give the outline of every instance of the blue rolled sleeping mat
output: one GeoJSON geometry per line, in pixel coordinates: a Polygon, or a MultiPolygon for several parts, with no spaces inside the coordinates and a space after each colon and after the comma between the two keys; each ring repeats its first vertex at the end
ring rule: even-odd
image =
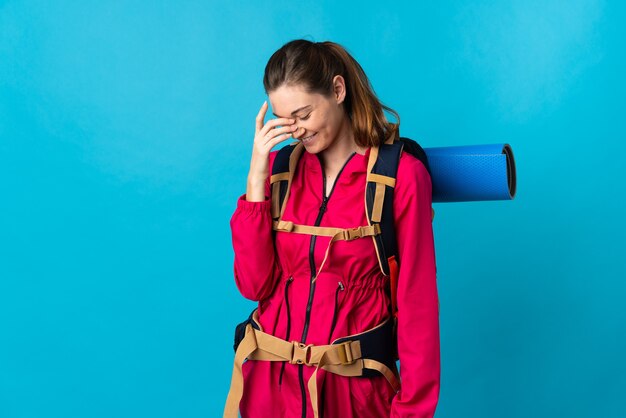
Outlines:
{"type": "Polygon", "coordinates": [[[426,155],[431,174],[432,188],[432,202],[451,202],[497,200],[513,200],[516,190],[516,172],[513,154],[510,144],[491,144],[441,147],[423,148],[426,155]]]}

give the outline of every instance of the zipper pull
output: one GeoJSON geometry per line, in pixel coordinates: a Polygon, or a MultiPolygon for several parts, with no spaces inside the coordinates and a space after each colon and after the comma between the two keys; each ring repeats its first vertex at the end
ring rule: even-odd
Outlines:
{"type": "Polygon", "coordinates": [[[285,282],[285,298],[287,295],[287,290],[289,286],[294,279],[293,280],[293,276],[290,276],[285,282]]]}
{"type": "Polygon", "coordinates": [[[334,310],[332,319],[331,326],[328,338],[328,344],[332,343],[331,342],[332,335],[334,331],[336,324],[339,307],[338,306],[338,297],[339,291],[344,291],[345,287],[341,281],[338,281],[338,286],[335,293],[334,310]]]}
{"type": "Polygon", "coordinates": [[[342,282],[340,280],[338,283],[338,286],[336,290],[335,297],[335,308],[337,303],[338,297],[338,295],[340,291],[344,291],[345,288],[342,282]]]}
{"type": "Polygon", "coordinates": [[[320,214],[324,213],[326,211],[327,207],[328,197],[326,196],[324,196],[323,199],[320,209],[320,214]]]}

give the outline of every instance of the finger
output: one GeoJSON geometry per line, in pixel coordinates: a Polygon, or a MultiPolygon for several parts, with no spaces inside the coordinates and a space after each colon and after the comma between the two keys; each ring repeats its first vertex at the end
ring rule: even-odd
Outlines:
{"type": "Polygon", "coordinates": [[[297,129],[293,131],[294,140],[295,139],[299,139],[300,136],[304,134],[304,128],[300,127],[297,128],[297,129]]]}
{"type": "Polygon", "coordinates": [[[285,133],[293,134],[296,130],[296,129],[295,125],[284,125],[279,128],[275,128],[270,131],[266,136],[270,139],[275,136],[285,133]]]}
{"type": "Polygon", "coordinates": [[[264,143],[267,143],[272,140],[276,137],[286,134],[289,136],[293,136],[295,131],[296,131],[296,127],[293,125],[289,125],[287,126],[283,126],[280,128],[276,128],[272,130],[266,135],[264,136],[265,140],[264,143]]]}
{"type": "Polygon", "coordinates": [[[279,135],[275,137],[268,141],[268,142],[264,145],[269,146],[270,149],[274,147],[275,145],[291,138],[292,138],[292,134],[290,133],[284,133],[286,134],[279,135]]]}
{"type": "Polygon", "coordinates": [[[277,119],[272,119],[266,123],[267,124],[263,127],[268,130],[266,131],[268,132],[272,129],[276,129],[276,127],[281,126],[288,126],[293,125],[294,122],[295,124],[295,119],[285,118],[275,118],[277,119]]]}
{"type": "Polygon", "coordinates": [[[279,142],[292,136],[293,136],[293,132],[286,132],[278,133],[278,130],[276,135],[275,136],[272,132],[271,134],[264,137],[264,141],[262,142],[266,145],[273,142],[274,140],[279,139],[279,142]]]}
{"type": "Polygon", "coordinates": [[[256,117],[256,121],[255,132],[258,132],[257,133],[262,129],[265,116],[267,108],[268,108],[267,101],[264,101],[264,102],[259,111],[256,117]]]}
{"type": "Polygon", "coordinates": [[[269,130],[279,125],[290,125],[294,123],[296,119],[284,118],[278,118],[276,119],[272,119],[265,124],[261,130],[261,131],[265,136],[269,131],[269,130]]]}

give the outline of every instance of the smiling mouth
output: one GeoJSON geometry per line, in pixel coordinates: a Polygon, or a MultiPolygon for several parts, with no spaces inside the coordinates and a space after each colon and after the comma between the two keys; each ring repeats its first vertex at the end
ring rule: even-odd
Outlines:
{"type": "Polygon", "coordinates": [[[303,138],[300,140],[304,143],[306,143],[310,142],[310,140],[318,133],[314,134],[310,136],[303,138]]]}

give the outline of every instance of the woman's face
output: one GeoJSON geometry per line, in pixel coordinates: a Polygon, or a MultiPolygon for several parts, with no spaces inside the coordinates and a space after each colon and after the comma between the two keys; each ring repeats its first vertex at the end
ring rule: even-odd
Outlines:
{"type": "Polygon", "coordinates": [[[298,128],[293,134],[294,138],[302,142],[306,150],[311,153],[318,153],[326,149],[334,143],[340,131],[345,118],[345,114],[342,103],[345,96],[345,90],[342,76],[335,76],[335,91],[329,99],[317,93],[309,94],[301,86],[282,86],[268,94],[274,116],[295,119],[295,124],[298,128]]]}

